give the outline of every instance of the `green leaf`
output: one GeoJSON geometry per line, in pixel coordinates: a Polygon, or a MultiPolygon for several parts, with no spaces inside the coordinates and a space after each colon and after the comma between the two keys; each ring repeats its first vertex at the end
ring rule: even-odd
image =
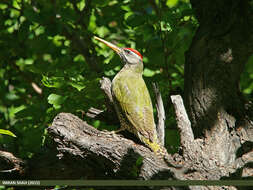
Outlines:
{"type": "Polygon", "coordinates": [[[85,88],[85,85],[80,82],[79,83],[73,82],[69,82],[70,85],[75,88],[79,91],[80,91],[85,88]]]}
{"type": "Polygon", "coordinates": [[[61,108],[62,103],[63,104],[67,97],[64,97],[60,95],[54,94],[50,94],[48,97],[48,103],[53,105],[54,108],[57,109],[61,108]]]}
{"type": "Polygon", "coordinates": [[[0,6],[0,10],[1,8],[2,10],[8,8],[8,5],[6,4],[2,4],[1,2],[0,6]]]}
{"type": "Polygon", "coordinates": [[[100,125],[100,120],[95,120],[92,125],[96,128],[98,128],[100,125]]]}
{"type": "Polygon", "coordinates": [[[136,166],[141,166],[143,163],[143,157],[139,156],[141,157],[137,157],[139,158],[136,160],[136,166]]]}
{"type": "Polygon", "coordinates": [[[8,130],[0,129],[0,134],[3,134],[8,135],[13,137],[17,137],[16,136],[15,134],[8,130]]]}
{"type": "Polygon", "coordinates": [[[34,60],[32,59],[25,59],[24,62],[24,64],[29,65],[33,64],[34,60]]]}
{"type": "Polygon", "coordinates": [[[143,72],[143,75],[146,77],[150,77],[154,76],[156,72],[147,68],[145,68],[143,72]]]}
{"type": "Polygon", "coordinates": [[[167,0],[166,5],[171,8],[177,5],[178,1],[179,0],[167,0]]]}
{"type": "Polygon", "coordinates": [[[42,80],[41,80],[44,86],[51,88],[58,88],[62,87],[65,82],[64,78],[62,77],[48,77],[43,75],[43,76],[42,80]]]}

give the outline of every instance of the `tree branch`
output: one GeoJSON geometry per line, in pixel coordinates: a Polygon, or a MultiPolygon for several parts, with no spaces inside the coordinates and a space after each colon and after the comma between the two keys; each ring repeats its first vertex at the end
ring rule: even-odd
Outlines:
{"type": "Polygon", "coordinates": [[[194,142],[194,135],[191,127],[191,123],[187,115],[183,102],[182,97],[179,95],[174,95],[170,97],[172,98],[171,99],[175,109],[177,124],[178,127],[180,132],[181,145],[183,149],[183,150],[187,152],[192,150],[192,146],[194,142]]]}
{"type": "MultiPolygon", "coordinates": [[[[93,169],[93,172],[106,176],[115,176],[122,175],[130,178],[134,176],[131,170],[135,167],[139,168],[138,171],[138,176],[144,179],[157,178],[155,177],[171,178],[173,173],[180,173],[173,168],[169,168],[165,162],[156,157],[154,153],[148,148],[143,145],[137,144],[131,140],[126,139],[119,135],[100,131],[82,121],[77,117],[69,113],[60,113],[55,118],[51,127],[48,128],[48,132],[52,137],[57,145],[57,149],[59,152],[58,157],[62,159],[70,156],[75,160],[85,160],[86,164],[89,162],[89,166],[85,166],[93,169]],[[141,163],[137,164],[137,160],[142,159],[141,163]]],[[[179,174],[175,176],[180,176],[179,174]]]]}
{"type": "Polygon", "coordinates": [[[159,90],[158,85],[156,83],[152,83],[154,91],[155,91],[156,101],[156,106],[157,112],[158,122],[156,126],[157,134],[158,134],[158,138],[161,144],[164,146],[165,136],[165,121],[166,117],[165,116],[165,112],[163,102],[160,91],[159,90]]]}

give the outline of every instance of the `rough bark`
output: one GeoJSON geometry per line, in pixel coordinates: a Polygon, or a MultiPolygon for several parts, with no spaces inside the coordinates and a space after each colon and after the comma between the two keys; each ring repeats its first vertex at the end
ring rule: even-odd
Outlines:
{"type": "MultiPolygon", "coordinates": [[[[204,1],[198,0],[190,0],[199,23],[199,27],[192,41],[191,47],[186,54],[185,75],[185,98],[186,108],[193,125],[195,135],[199,137],[204,136],[212,136],[212,130],[216,130],[219,112],[227,112],[228,128],[238,128],[241,126],[250,126],[247,120],[248,117],[252,119],[252,115],[247,116],[247,110],[245,110],[245,102],[239,90],[239,84],[240,76],[249,57],[252,53],[253,45],[253,16],[249,1],[211,0],[204,1]]],[[[252,129],[246,129],[252,131],[252,129]]]]}
{"type": "MultiPolygon", "coordinates": [[[[58,157],[62,158],[67,156],[84,163],[87,167],[86,171],[90,171],[89,174],[91,179],[106,178],[136,178],[138,173],[138,178],[149,179],[163,176],[166,179],[171,176],[170,168],[165,163],[160,160],[146,147],[129,139],[124,138],[120,135],[111,133],[107,131],[100,131],[82,121],[77,117],[68,113],[61,113],[55,118],[52,126],[48,130],[50,134],[53,138],[57,145],[57,149],[59,152],[58,157]],[[144,159],[140,164],[136,164],[137,160],[141,160],[142,157],[144,159]],[[163,171],[164,174],[158,174],[163,171]],[[136,171],[136,174],[132,172],[136,171]],[[136,167],[137,170],[133,169],[136,167]]],[[[172,167],[171,171],[174,171],[172,167]]]]}
{"type": "MultiPolygon", "coordinates": [[[[227,0],[221,1],[209,1],[190,0],[199,22],[199,27],[192,42],[191,46],[186,54],[185,75],[185,96],[186,108],[190,118],[195,136],[200,144],[199,149],[205,145],[205,150],[203,155],[208,161],[206,166],[211,165],[209,167],[221,172],[226,176],[232,176],[231,172],[224,174],[220,167],[238,165],[244,159],[237,156],[241,154],[251,154],[253,147],[253,131],[252,112],[245,108],[249,103],[245,102],[238,88],[239,84],[240,76],[249,57],[252,53],[253,45],[253,15],[248,1],[231,1],[227,0]]],[[[252,170],[252,166],[248,166],[249,176],[253,176],[252,170]]]]}

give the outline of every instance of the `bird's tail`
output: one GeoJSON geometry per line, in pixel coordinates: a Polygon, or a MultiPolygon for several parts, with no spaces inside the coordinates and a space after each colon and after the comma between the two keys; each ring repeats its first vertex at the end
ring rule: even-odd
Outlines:
{"type": "Polygon", "coordinates": [[[165,147],[159,143],[156,141],[158,140],[156,140],[152,142],[148,139],[144,137],[140,138],[140,140],[154,152],[159,159],[164,160],[167,164],[172,165],[172,156],[169,154],[168,153],[165,147]]]}

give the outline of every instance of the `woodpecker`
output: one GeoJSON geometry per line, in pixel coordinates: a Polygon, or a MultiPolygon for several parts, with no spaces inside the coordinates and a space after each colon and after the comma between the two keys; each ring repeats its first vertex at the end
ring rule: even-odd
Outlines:
{"type": "Polygon", "coordinates": [[[150,96],[147,88],[142,76],[143,72],[143,58],[141,54],[136,50],[131,48],[122,48],[100,38],[95,36],[94,38],[99,41],[103,43],[109,47],[117,53],[120,57],[124,65],[122,69],[118,72],[112,81],[112,85],[111,90],[114,102],[114,104],[120,123],[121,127],[118,131],[126,130],[134,134],[137,138],[154,152],[159,158],[169,161],[170,157],[165,148],[160,144],[158,139],[157,134],[153,113],[153,108],[150,96]]]}

